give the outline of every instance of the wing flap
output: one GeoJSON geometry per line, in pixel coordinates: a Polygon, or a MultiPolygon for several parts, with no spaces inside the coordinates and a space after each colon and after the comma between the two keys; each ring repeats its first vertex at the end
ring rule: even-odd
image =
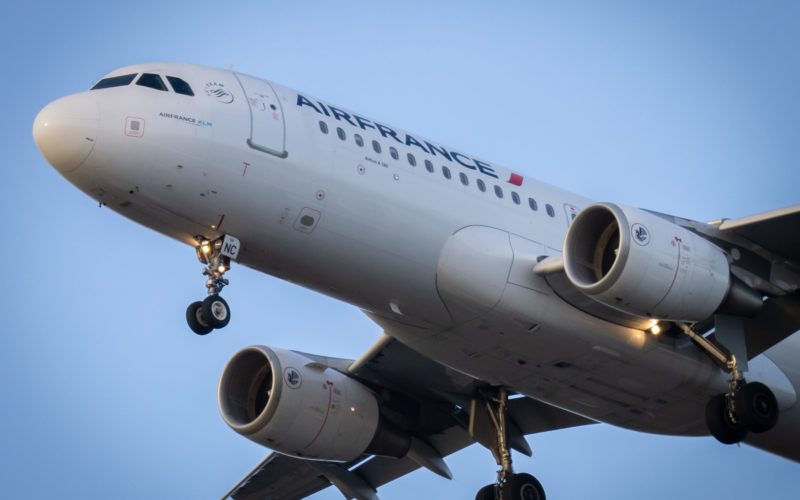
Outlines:
{"type": "Polygon", "coordinates": [[[800,297],[797,293],[789,295],[771,298],[765,301],[762,311],[754,318],[744,320],[745,338],[748,357],[751,359],[765,351],[796,332],[800,329],[800,297]]]}
{"type": "Polygon", "coordinates": [[[278,499],[293,500],[307,497],[329,486],[330,483],[310,462],[292,458],[281,454],[272,453],[227,494],[223,498],[232,498],[238,500],[253,500],[278,499]]]}
{"type": "Polygon", "coordinates": [[[723,232],[732,232],[753,242],[767,250],[795,262],[800,262],[800,240],[797,236],[800,232],[800,204],[737,219],[729,219],[711,223],[718,226],[719,230],[723,232]]]}

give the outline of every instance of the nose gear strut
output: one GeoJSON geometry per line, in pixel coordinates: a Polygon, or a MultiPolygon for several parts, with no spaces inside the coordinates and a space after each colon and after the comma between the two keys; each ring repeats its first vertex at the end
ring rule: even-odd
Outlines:
{"type": "Polygon", "coordinates": [[[204,300],[194,302],[187,307],[186,316],[187,322],[191,330],[199,335],[205,335],[213,330],[225,327],[230,320],[230,309],[226,301],[219,295],[223,288],[229,284],[229,280],[224,277],[225,273],[230,269],[231,260],[238,257],[240,243],[238,239],[228,234],[214,240],[209,240],[201,236],[196,236],[197,245],[195,249],[198,260],[206,266],[201,273],[207,277],[206,284],[208,295],[204,300]]]}

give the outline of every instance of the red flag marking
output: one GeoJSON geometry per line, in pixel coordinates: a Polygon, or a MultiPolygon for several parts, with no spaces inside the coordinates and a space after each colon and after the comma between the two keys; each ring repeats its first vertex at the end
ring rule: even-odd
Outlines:
{"type": "Polygon", "coordinates": [[[510,177],[508,181],[508,182],[512,184],[512,185],[521,186],[523,182],[523,177],[520,175],[516,173],[511,173],[510,177]]]}

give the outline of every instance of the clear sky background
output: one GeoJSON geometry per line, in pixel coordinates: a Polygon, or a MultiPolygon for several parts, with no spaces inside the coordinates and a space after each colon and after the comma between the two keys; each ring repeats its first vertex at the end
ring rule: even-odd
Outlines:
{"type": "MultiPolygon", "coordinates": [[[[230,355],[246,345],[265,344],[355,359],[381,332],[355,308],[238,266],[224,295],[232,305],[233,320],[226,330],[198,338],[185,326],[184,307],[205,293],[194,251],[102,208],[62,179],[36,150],[30,131],[37,110],[59,96],[84,90],[106,72],[127,64],[163,60],[229,67],[281,83],[598,200],[621,202],[701,220],[742,216],[800,202],[800,3],[789,1],[568,2],[202,2],[12,1],[4,2],[0,19],[2,181],[0,188],[3,234],[0,255],[5,284],[0,294],[0,496],[10,498],[214,498],[220,496],[269,453],[225,426],[216,407],[216,381],[230,355]]],[[[800,465],[749,447],[726,447],[709,438],[664,438],[599,425],[531,436],[534,459],[515,456],[517,469],[537,474],[552,499],[798,498],[800,465]]],[[[382,499],[472,498],[479,487],[493,480],[496,467],[489,452],[476,445],[448,459],[456,479],[449,482],[423,470],[380,489],[382,499]]],[[[317,498],[341,498],[331,488],[317,498]]]]}

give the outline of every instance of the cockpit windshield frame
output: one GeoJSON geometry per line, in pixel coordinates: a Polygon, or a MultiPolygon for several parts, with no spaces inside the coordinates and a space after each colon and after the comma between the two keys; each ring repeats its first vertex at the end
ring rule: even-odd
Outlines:
{"type": "Polygon", "coordinates": [[[194,92],[188,82],[178,77],[167,75],[166,77],[174,92],[178,94],[189,96],[194,96],[194,92]]]}
{"type": "Polygon", "coordinates": [[[161,76],[155,73],[143,73],[138,79],[136,83],[137,86],[141,86],[151,88],[156,90],[168,92],[169,91],[161,76]]]}
{"type": "Polygon", "coordinates": [[[138,86],[145,87],[161,91],[170,92],[192,97],[195,95],[190,84],[182,78],[170,75],[164,75],[156,73],[145,72],[143,73],[133,73],[122,75],[106,77],[98,81],[90,90],[96,90],[117,87],[127,86],[134,83],[138,86]]]}
{"type": "Polygon", "coordinates": [[[104,78],[97,82],[90,90],[97,90],[101,89],[117,87],[126,86],[133,82],[133,81],[139,73],[133,73],[129,74],[104,78]]]}

